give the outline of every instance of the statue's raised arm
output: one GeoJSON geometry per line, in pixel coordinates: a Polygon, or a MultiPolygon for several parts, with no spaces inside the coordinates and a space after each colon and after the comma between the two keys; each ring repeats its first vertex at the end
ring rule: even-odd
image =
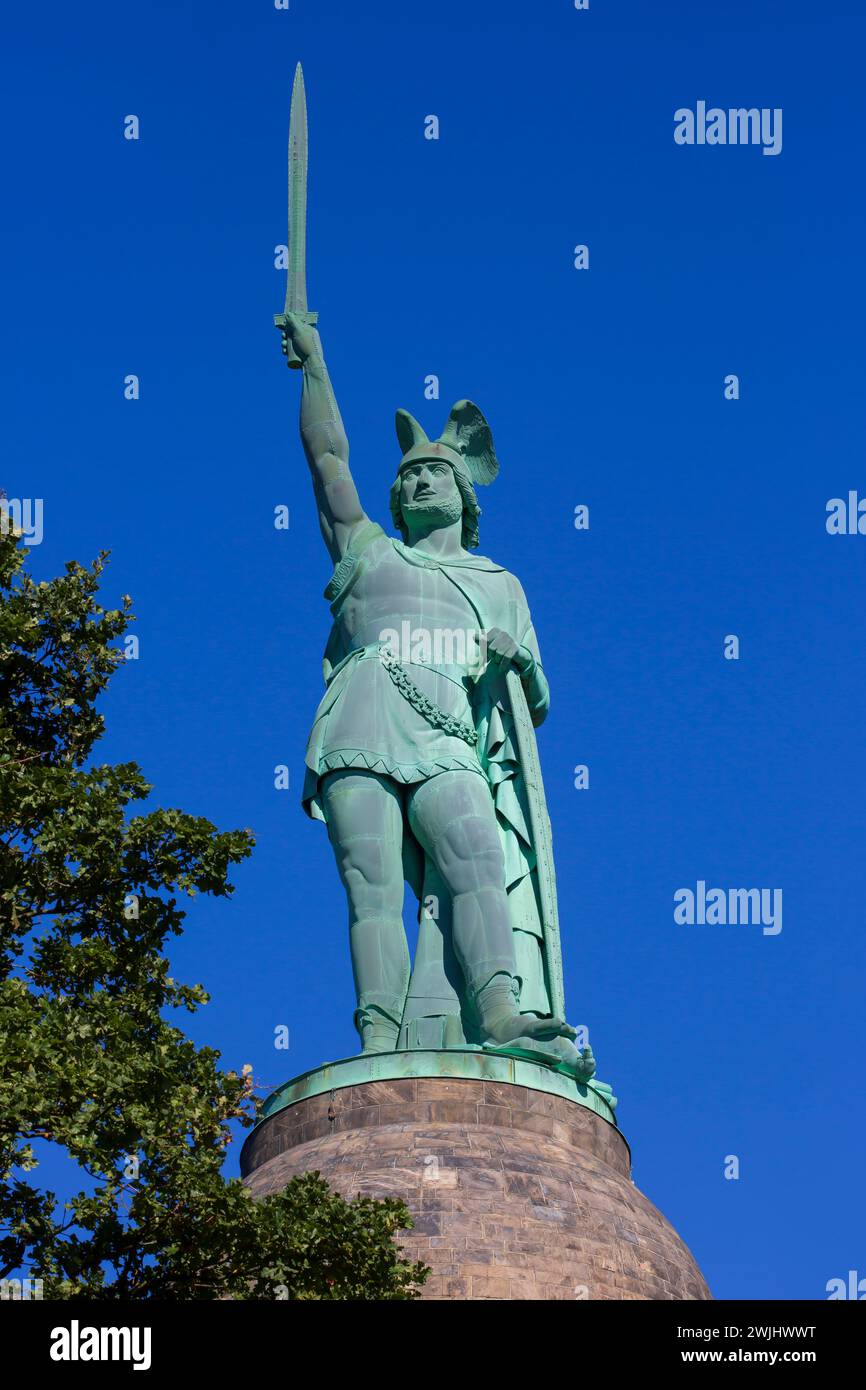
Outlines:
{"type": "Polygon", "coordinates": [[[335,565],[341,560],[356,528],[366,521],[348,465],[349,446],[323,356],[321,340],[315,327],[318,315],[308,310],[306,276],[306,216],[308,141],[306,100],[301,64],[297,64],[292,91],[288,160],[288,252],[285,309],[273,319],[280,330],[283,352],[289,366],[304,371],[300,421],[301,435],[311,471],[323,537],[335,565]]]}
{"type": "Polygon", "coordinates": [[[283,328],[284,349],[289,348],[302,365],[303,381],[300,414],[300,433],[311,472],[322,534],[329,552],[335,564],[342,558],[354,531],[367,520],[349,469],[349,444],[324,359],[319,333],[300,316],[287,311],[283,328]]]}

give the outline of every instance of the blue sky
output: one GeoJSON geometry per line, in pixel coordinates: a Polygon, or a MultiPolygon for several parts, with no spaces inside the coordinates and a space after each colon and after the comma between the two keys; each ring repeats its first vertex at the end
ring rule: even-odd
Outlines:
{"type": "Polygon", "coordinates": [[[230,903],[196,905],[172,957],[176,974],[209,987],[214,1000],[188,1027],[235,1067],[249,1061],[266,1087],[356,1049],[344,906],[325,833],[299,809],[305,739],[320,692],[328,571],[296,431],[298,379],[286,372],[271,319],[284,297],[273,248],[285,239],[285,145],[292,70],[303,61],[310,108],[310,283],[366,509],[384,524],[398,453],[392,415],[402,405],[438,435],[453,400],[469,395],[490,419],[503,471],[482,497],[481,548],[523,580],[553,693],[540,745],[555,836],[569,1017],[589,1026],[601,1078],[614,1085],[639,1184],[690,1244],[717,1298],[824,1298],[827,1280],[866,1268],[863,1207],[864,587],[866,536],[827,536],[826,501],[865,487],[862,60],[866,21],[856,1],[733,0],[724,7],[600,0],[578,13],[569,1],[357,5],[346,0],[249,0],[71,7],[51,0],[9,17],[1,104],[5,136],[4,485],[9,495],[44,498],[45,535],[32,560],[40,577],[110,547],[106,601],[133,594],[141,649],[107,697],[104,760],[138,759],[161,802],[254,830],[259,843],[230,903]],[[783,150],[675,145],[673,111],[697,104],[783,108],[783,150]],[[784,930],[675,924],[672,894],[703,879],[711,886],[782,888],[784,930]],[[291,791],[273,789],[275,764],[291,766],[291,791]],[[590,246],[590,271],[573,269],[575,244],[590,246]],[[441,401],[424,401],[427,374],[440,375],[441,401]],[[740,661],[722,658],[727,633],[740,636],[740,661]],[[289,532],[273,530],[275,505],[290,507],[289,532]],[[272,1047],[277,1024],[290,1027],[289,1054],[272,1047]],[[140,116],[141,139],[123,139],[125,115],[140,116]],[[126,374],[140,375],[141,399],[124,400],[126,374]],[[590,766],[590,789],[573,789],[575,764],[590,766]],[[590,530],[574,530],[575,505],[590,506],[590,530]],[[727,374],[739,375],[740,400],[723,398],[727,374]],[[440,117],[439,141],[422,136],[429,113],[440,117]],[[740,1180],[723,1178],[729,1154],[740,1157],[740,1180]]]}

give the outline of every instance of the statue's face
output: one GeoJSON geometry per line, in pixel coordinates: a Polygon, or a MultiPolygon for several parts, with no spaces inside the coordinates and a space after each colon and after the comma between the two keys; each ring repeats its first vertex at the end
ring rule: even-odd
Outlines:
{"type": "Polygon", "coordinates": [[[446,463],[433,460],[422,460],[416,463],[408,464],[401,471],[400,509],[410,532],[420,526],[429,527],[431,523],[438,526],[450,525],[462,517],[463,502],[452,468],[446,463]]]}

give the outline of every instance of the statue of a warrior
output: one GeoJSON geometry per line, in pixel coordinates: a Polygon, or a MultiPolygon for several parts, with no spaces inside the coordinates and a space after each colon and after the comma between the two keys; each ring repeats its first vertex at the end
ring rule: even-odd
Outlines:
{"type": "Polygon", "coordinates": [[[548,713],[549,691],[526,599],[518,579],[490,560],[476,555],[479,513],[475,485],[490,483],[499,470],[490,428],[478,407],[465,400],[454,405],[441,438],[432,442],[408,411],[397,412],[397,433],[402,456],[390,496],[396,538],[367,517],[349,469],[349,447],[316,329],[307,314],[287,312],[280,320],[286,356],[302,367],[301,436],[311,472],[322,535],[335,569],[326,591],[334,621],[324,658],[325,691],[309,738],[303,799],[308,815],[325,822],[348,900],[351,953],[357,997],[355,1020],[364,1053],[474,1045],[544,1061],[586,1081],[596,1069],[589,1047],[579,1051],[563,1014],[561,963],[550,837],[533,731],[548,713]],[[406,881],[421,904],[418,948],[412,969],[402,916],[406,881]]]}

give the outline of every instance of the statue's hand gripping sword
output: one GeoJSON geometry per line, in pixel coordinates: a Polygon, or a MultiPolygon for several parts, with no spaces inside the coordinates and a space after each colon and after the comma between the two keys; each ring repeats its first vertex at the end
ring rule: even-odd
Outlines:
{"type": "Polygon", "coordinates": [[[312,327],[317,323],[318,314],[308,310],[306,280],[306,221],[308,138],[306,100],[302,68],[298,62],[293,85],[289,133],[288,164],[288,262],[286,295],[283,313],[274,315],[274,322],[281,330],[283,352],[290,368],[300,368],[303,364],[293,349],[286,316],[290,312],[312,327]]]}

